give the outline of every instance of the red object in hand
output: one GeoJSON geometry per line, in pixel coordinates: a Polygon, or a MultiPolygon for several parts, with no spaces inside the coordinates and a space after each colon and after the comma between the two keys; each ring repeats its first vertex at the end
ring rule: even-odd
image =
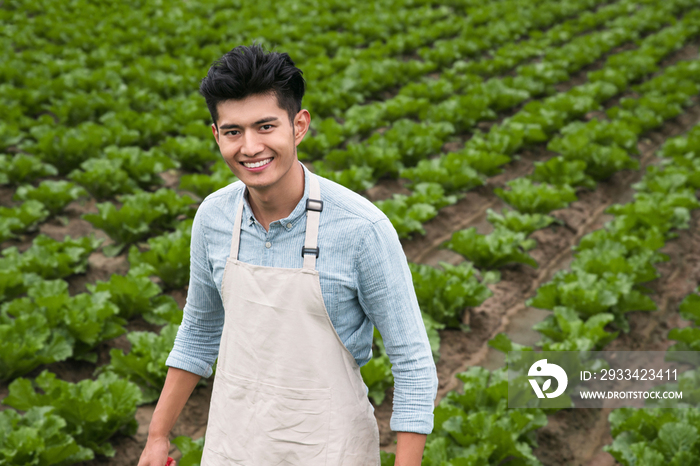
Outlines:
{"type": "Polygon", "coordinates": [[[175,466],[175,462],[173,458],[169,457],[168,456],[167,462],[165,466],[175,466]]]}

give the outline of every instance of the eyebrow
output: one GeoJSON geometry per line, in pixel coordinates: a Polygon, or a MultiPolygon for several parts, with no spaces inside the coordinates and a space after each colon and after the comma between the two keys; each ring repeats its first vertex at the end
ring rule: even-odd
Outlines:
{"type": "MultiPolygon", "coordinates": [[[[278,117],[270,116],[271,117],[266,117],[257,121],[252,125],[250,126],[256,126],[261,124],[279,120],[278,119],[278,117]]],[[[220,130],[235,129],[242,129],[242,126],[235,124],[225,124],[220,126],[220,130]]]]}

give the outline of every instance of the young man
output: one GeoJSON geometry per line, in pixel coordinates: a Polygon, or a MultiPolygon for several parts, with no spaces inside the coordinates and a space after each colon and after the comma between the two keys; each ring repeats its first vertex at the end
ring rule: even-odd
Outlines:
{"type": "Polygon", "coordinates": [[[395,386],[391,427],[398,435],[396,466],[419,466],[427,434],[432,431],[437,375],[406,259],[398,237],[388,218],[367,199],[329,180],[314,175],[297,158],[296,148],[309,129],[310,113],[300,107],[306,84],[287,53],[267,53],[258,45],[236,47],[212,65],[200,88],[213,118],[212,130],[223,157],[239,180],[207,197],[198,209],[192,229],[191,274],[183,321],[167,363],[170,368],[149,429],[149,437],[138,466],[164,466],[169,446],[168,435],[199,378],[212,375],[212,364],[218,359],[201,466],[238,465],[360,466],[379,465],[379,433],[359,367],[370,360],[374,325],[379,329],[393,367],[395,386]]]}

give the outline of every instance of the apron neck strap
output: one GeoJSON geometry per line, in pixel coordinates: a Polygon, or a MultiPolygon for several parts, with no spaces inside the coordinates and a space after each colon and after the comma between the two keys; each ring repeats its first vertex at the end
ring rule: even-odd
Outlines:
{"type": "Polygon", "coordinates": [[[244,188],[242,199],[239,203],[235,219],[232,237],[230,253],[230,257],[236,260],[238,259],[239,241],[240,239],[241,223],[245,192],[246,188],[244,188]]]}
{"type": "Polygon", "coordinates": [[[310,192],[306,204],[306,228],[305,243],[301,253],[304,259],[303,268],[315,270],[315,263],[319,253],[319,249],[317,245],[318,232],[320,219],[320,213],[323,209],[323,203],[320,196],[320,189],[318,181],[314,173],[309,173],[310,177],[310,192]]]}
{"type": "MultiPolygon", "coordinates": [[[[303,268],[315,270],[315,263],[319,253],[319,249],[317,245],[318,233],[320,218],[320,213],[323,208],[323,203],[320,196],[320,187],[315,174],[309,172],[310,178],[310,188],[309,197],[306,203],[306,227],[305,242],[301,252],[304,259],[303,268]]],[[[244,200],[242,198],[238,206],[234,224],[231,245],[230,256],[237,261],[239,246],[243,206],[244,200]]],[[[243,195],[245,197],[245,187],[243,195]]]]}

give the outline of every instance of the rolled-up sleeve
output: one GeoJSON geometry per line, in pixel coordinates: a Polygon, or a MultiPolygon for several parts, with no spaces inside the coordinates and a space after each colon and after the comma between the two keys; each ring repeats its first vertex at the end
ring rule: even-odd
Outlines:
{"type": "Polygon", "coordinates": [[[177,333],[173,348],[166,361],[167,366],[178,368],[206,377],[212,376],[212,367],[217,357],[224,321],[224,309],[218,289],[214,281],[208,254],[205,228],[207,219],[205,204],[204,202],[197,211],[192,226],[190,256],[190,278],[183,320],[177,333]]]}
{"type": "Polygon", "coordinates": [[[428,338],[417,300],[408,263],[397,234],[389,219],[384,218],[369,225],[362,240],[355,263],[358,283],[358,299],[366,314],[381,334],[391,363],[394,380],[394,392],[393,411],[389,427],[394,431],[428,434],[433,430],[433,411],[438,385],[437,373],[428,338]]]}

